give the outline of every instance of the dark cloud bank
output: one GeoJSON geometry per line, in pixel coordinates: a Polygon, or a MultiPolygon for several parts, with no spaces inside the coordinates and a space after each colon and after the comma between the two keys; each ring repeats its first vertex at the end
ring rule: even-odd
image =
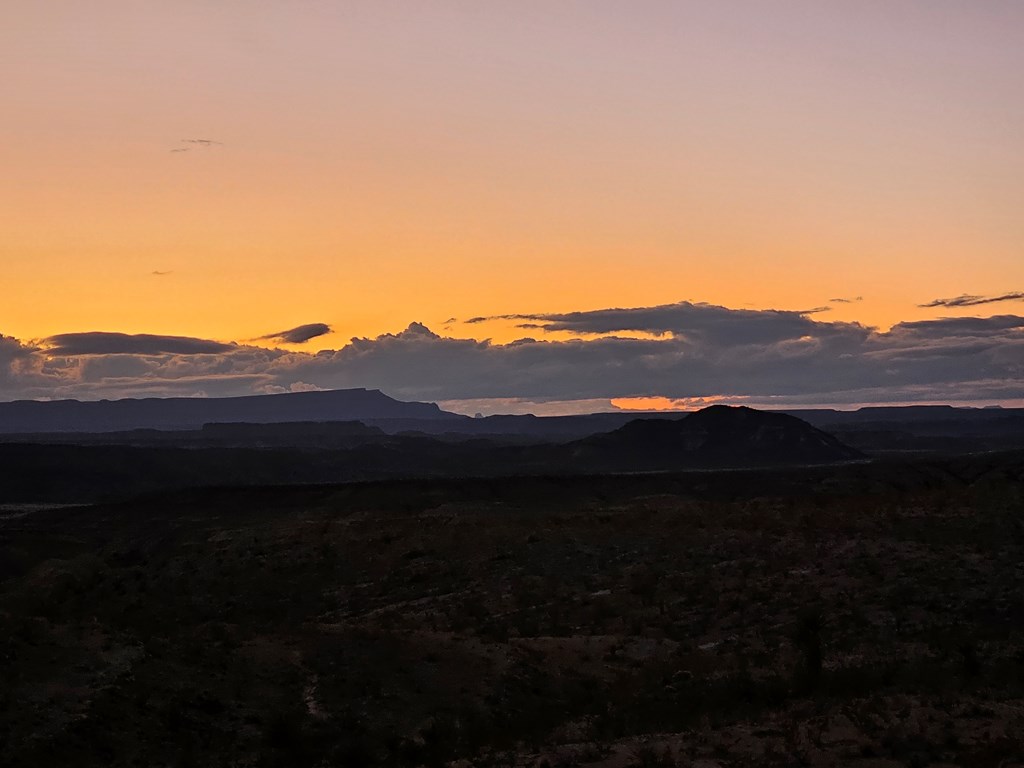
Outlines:
{"type": "Polygon", "coordinates": [[[991,296],[964,294],[956,297],[936,299],[918,306],[924,308],[949,307],[968,307],[1001,302],[1024,300],[1024,292],[1017,291],[991,296]]]}
{"type": "Polygon", "coordinates": [[[313,339],[330,333],[332,330],[329,325],[322,323],[312,323],[303,325],[287,330],[269,334],[258,338],[261,340],[266,340],[292,344],[301,344],[313,339]]]}
{"type": "Polygon", "coordinates": [[[171,354],[188,355],[192,354],[226,352],[232,349],[232,345],[218,342],[187,337],[101,332],[64,333],[46,339],[48,353],[53,355],[70,356],[124,354],[148,355],[171,354]]]}
{"type": "MultiPolygon", "coordinates": [[[[540,331],[568,331],[579,338],[555,341],[527,338],[507,344],[440,336],[417,322],[398,333],[354,339],[340,349],[311,353],[178,337],[91,333],[59,335],[36,345],[0,336],[0,395],[1,399],[197,395],[214,396],[353,387],[378,388],[398,398],[425,400],[516,398],[541,402],[644,396],[683,398],[731,396],[781,404],[1007,400],[1024,399],[1024,317],[1009,315],[941,319],[900,323],[884,333],[857,323],[821,321],[805,312],[743,310],[686,302],[655,307],[512,316],[522,324],[540,331]],[[641,339],[615,335],[638,332],[655,336],[641,339]]],[[[270,336],[282,341],[291,331],[270,336]]]]}

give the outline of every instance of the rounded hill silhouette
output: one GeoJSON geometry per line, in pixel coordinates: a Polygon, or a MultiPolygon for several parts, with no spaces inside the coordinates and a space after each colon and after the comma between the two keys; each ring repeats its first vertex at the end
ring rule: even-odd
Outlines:
{"type": "Polygon", "coordinates": [[[602,466],[612,465],[637,469],[662,469],[824,464],[864,458],[861,453],[800,419],[783,413],[762,411],[743,406],[714,405],[681,418],[637,419],[614,431],[573,443],[573,458],[577,461],[592,461],[602,466]]]}

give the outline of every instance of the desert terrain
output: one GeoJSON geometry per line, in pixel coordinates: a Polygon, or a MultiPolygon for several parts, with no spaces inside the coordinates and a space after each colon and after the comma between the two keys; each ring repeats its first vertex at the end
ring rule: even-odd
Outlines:
{"type": "Polygon", "coordinates": [[[0,744],[6,765],[442,766],[915,766],[1024,764],[1024,454],[1017,452],[951,458],[892,460],[813,468],[576,476],[400,480],[335,485],[192,489],[91,506],[8,505],[0,514],[0,744]]]}

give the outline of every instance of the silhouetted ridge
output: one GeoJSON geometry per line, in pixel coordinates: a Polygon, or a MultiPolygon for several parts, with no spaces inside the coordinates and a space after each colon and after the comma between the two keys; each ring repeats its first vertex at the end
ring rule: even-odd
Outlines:
{"type": "Polygon", "coordinates": [[[694,413],[682,419],[638,419],[612,432],[579,441],[574,454],[577,460],[594,460],[603,465],[614,464],[648,469],[770,465],[819,464],[862,458],[861,454],[824,432],[795,417],[782,413],[761,411],[745,407],[715,405],[694,413]]]}
{"type": "Polygon", "coordinates": [[[0,404],[0,433],[89,432],[104,432],[140,429],[184,430],[201,428],[204,424],[242,422],[257,424],[296,422],[358,421],[378,419],[407,419],[430,420],[467,418],[443,411],[434,403],[404,402],[393,399],[378,390],[348,389],[339,390],[223,398],[160,398],[89,401],[66,400],[58,401],[18,401],[0,404]]]}

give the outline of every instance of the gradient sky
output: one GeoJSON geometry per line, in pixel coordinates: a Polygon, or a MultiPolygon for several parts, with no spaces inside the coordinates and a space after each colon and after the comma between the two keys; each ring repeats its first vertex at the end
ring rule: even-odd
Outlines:
{"type": "MultiPolygon", "coordinates": [[[[28,347],[60,334],[96,331],[193,337],[288,348],[287,338],[263,338],[304,324],[327,323],[335,333],[315,337],[302,348],[337,349],[351,337],[396,333],[415,320],[446,336],[511,341],[525,333],[509,320],[463,323],[467,318],[705,302],[737,310],[830,308],[821,321],[856,321],[884,332],[900,322],[1020,312],[1021,300],[965,306],[918,306],[966,294],[990,298],[1024,290],[1024,8],[1021,2],[750,0],[743,2],[393,2],[39,0],[0,8],[0,286],[0,332],[28,347]]],[[[543,338],[570,339],[574,333],[554,329],[543,338]]]]}

